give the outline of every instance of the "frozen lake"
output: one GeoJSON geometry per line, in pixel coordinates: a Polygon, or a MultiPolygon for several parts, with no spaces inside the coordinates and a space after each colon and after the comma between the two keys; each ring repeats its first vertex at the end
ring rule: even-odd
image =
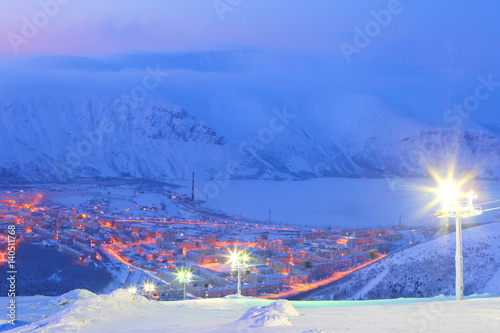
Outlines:
{"type": "MultiPolygon", "coordinates": [[[[403,225],[439,224],[447,221],[435,218],[434,214],[441,204],[429,205],[437,198],[437,194],[426,191],[422,188],[437,186],[432,179],[361,179],[323,178],[296,182],[284,181],[234,180],[217,186],[215,182],[197,182],[196,187],[199,197],[201,193],[210,194],[206,204],[210,207],[234,214],[267,221],[271,209],[271,220],[296,225],[339,226],[344,228],[390,226],[399,224],[400,214],[403,225]]],[[[500,184],[496,181],[472,181],[461,189],[467,191],[474,189],[479,195],[477,203],[500,199],[500,184]]],[[[476,221],[493,221],[499,211],[491,211],[477,218],[476,221]]],[[[190,193],[191,187],[186,181],[182,192],[190,193]]],[[[483,208],[497,207],[493,204],[484,206],[483,208]]],[[[472,218],[466,222],[473,222],[472,218]]]]}

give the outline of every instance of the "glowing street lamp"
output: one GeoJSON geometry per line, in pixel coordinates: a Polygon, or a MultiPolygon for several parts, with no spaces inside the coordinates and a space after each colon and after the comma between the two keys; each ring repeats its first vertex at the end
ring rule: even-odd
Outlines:
{"type": "Polygon", "coordinates": [[[153,283],[145,283],[143,287],[143,288],[146,292],[147,297],[149,300],[152,293],[155,289],[155,287],[153,283]]]}
{"type": "Polygon", "coordinates": [[[137,287],[129,287],[128,290],[129,293],[133,295],[135,295],[137,292],[137,287]]]}
{"type": "Polygon", "coordinates": [[[183,283],[183,300],[186,300],[186,282],[188,282],[192,281],[192,273],[188,270],[182,270],[177,273],[177,278],[179,281],[183,283]]]}
{"type": "Polygon", "coordinates": [[[456,253],[455,257],[456,267],[456,300],[463,300],[463,264],[462,241],[462,218],[472,217],[483,214],[482,213],[481,207],[473,205],[473,200],[477,199],[477,195],[472,191],[465,194],[459,192],[456,186],[449,183],[443,185],[440,193],[443,206],[441,210],[438,210],[435,216],[439,218],[450,217],[456,217],[456,253]],[[458,201],[462,198],[462,202],[458,201]]]}
{"type": "Polygon", "coordinates": [[[233,252],[230,252],[229,259],[232,268],[236,268],[238,273],[237,295],[237,296],[241,296],[241,268],[245,268],[249,267],[248,262],[250,258],[249,255],[245,252],[238,252],[236,248],[233,252]]]}

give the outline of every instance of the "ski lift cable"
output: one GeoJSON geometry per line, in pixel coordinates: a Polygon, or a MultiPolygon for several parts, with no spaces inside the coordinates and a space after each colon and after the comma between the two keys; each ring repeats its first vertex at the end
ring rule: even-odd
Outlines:
{"type": "Polygon", "coordinates": [[[500,207],[495,207],[497,208],[485,209],[487,210],[482,210],[482,212],[493,211],[491,210],[496,210],[500,209],[500,207]]]}
{"type": "Polygon", "coordinates": [[[484,205],[497,202],[500,202],[500,200],[493,200],[495,201],[484,202],[486,203],[474,204],[477,205],[484,205]]]}

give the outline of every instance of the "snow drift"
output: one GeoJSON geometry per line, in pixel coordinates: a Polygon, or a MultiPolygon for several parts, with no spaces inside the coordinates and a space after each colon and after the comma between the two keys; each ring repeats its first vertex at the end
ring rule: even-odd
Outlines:
{"type": "Polygon", "coordinates": [[[293,324],[289,317],[292,316],[298,316],[300,315],[290,302],[286,300],[278,300],[265,307],[253,307],[246,312],[239,320],[241,322],[246,322],[251,327],[263,327],[286,326],[290,326],[293,324]]]}

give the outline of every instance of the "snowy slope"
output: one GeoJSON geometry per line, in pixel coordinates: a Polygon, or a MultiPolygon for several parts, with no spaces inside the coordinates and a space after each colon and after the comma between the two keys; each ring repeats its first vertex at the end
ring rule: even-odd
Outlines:
{"type": "MultiPolygon", "coordinates": [[[[335,285],[312,295],[307,299],[365,299],[411,297],[431,297],[439,295],[455,295],[455,232],[425,243],[404,250],[352,274],[335,285]]],[[[498,272],[500,268],[500,259],[498,255],[500,248],[500,223],[494,223],[482,226],[470,228],[463,231],[464,277],[464,295],[487,293],[498,293],[498,272]]]]}
{"type": "Polygon", "coordinates": [[[201,170],[206,172],[223,167],[222,161],[228,159],[224,148],[225,142],[216,132],[183,109],[164,103],[149,102],[144,104],[133,113],[117,113],[111,111],[112,100],[66,100],[58,102],[45,99],[35,99],[30,103],[23,101],[0,101],[2,128],[8,128],[0,133],[0,142],[4,158],[0,166],[0,173],[4,179],[31,181],[63,180],[77,177],[120,176],[156,179],[166,179],[187,178],[193,170],[201,170]]]}
{"type": "Polygon", "coordinates": [[[383,174],[406,176],[427,176],[426,163],[438,170],[453,160],[458,160],[458,172],[465,172],[479,168],[479,174],[484,178],[497,178],[499,174],[500,150],[498,139],[494,134],[478,126],[472,126],[468,129],[442,128],[431,126],[420,120],[405,115],[379,98],[365,94],[347,94],[336,102],[336,108],[343,110],[343,113],[332,113],[326,120],[327,134],[341,149],[346,155],[351,157],[359,166],[378,175],[383,174]]]}
{"type": "MultiPolygon", "coordinates": [[[[68,331],[89,332],[323,332],[356,331],[385,332],[389,331],[404,332],[430,331],[435,332],[492,332],[500,330],[500,320],[498,316],[500,305],[500,298],[469,298],[459,303],[444,297],[429,299],[405,299],[385,301],[344,302],[292,302],[230,297],[222,299],[214,299],[168,302],[149,301],[141,296],[132,296],[124,290],[117,290],[108,295],[99,295],[76,299],[63,306],[58,306],[56,313],[46,307],[47,301],[35,297],[30,299],[18,298],[24,310],[19,312],[20,321],[31,322],[10,332],[64,332],[68,331]]],[[[0,329],[11,328],[5,324],[0,329]]],[[[2,298],[2,303],[8,299],[2,298]]]]}

